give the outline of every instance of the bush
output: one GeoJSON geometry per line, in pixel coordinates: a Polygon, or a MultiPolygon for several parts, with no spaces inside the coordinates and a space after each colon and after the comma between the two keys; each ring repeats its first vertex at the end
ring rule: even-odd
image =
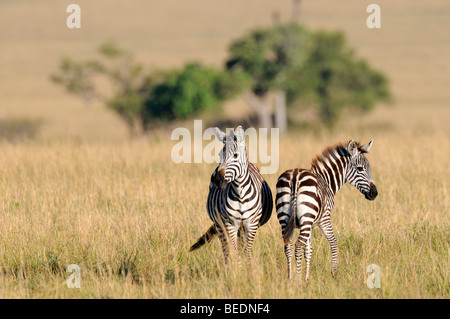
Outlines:
{"type": "Polygon", "coordinates": [[[0,119],[0,139],[15,143],[23,141],[32,139],[36,137],[42,124],[42,120],[38,119],[18,118],[0,119]]]}
{"type": "Polygon", "coordinates": [[[217,107],[224,100],[240,92],[245,84],[247,78],[243,72],[235,71],[231,72],[223,71],[196,63],[188,63],[181,70],[167,71],[155,71],[148,74],[144,74],[142,65],[134,62],[130,53],[119,48],[112,43],[104,43],[99,49],[101,60],[84,61],[79,62],[66,58],[61,61],[59,72],[51,75],[51,80],[55,83],[63,86],[68,92],[77,96],[88,102],[94,98],[102,99],[107,107],[117,113],[124,121],[133,135],[140,131],[146,132],[160,122],[170,120],[187,118],[198,114],[203,111],[217,107]],[[95,84],[97,76],[106,77],[115,89],[112,96],[106,97],[99,91],[95,84]]]}

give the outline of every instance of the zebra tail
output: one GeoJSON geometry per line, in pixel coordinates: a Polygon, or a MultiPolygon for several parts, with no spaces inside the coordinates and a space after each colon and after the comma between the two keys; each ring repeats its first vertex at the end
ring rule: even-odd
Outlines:
{"type": "Polygon", "coordinates": [[[197,241],[196,243],[191,246],[189,251],[193,251],[210,242],[214,237],[217,233],[217,230],[215,224],[213,224],[206,232],[206,233],[201,236],[197,241]]]}
{"type": "Polygon", "coordinates": [[[290,205],[290,213],[291,213],[287,224],[284,230],[283,237],[284,245],[286,245],[290,242],[295,226],[296,217],[297,199],[296,186],[296,182],[294,181],[293,189],[292,191],[290,205]]]}

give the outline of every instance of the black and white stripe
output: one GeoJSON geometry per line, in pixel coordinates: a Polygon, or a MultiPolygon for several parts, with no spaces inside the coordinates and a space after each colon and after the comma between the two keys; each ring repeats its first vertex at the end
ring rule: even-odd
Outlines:
{"type": "Polygon", "coordinates": [[[288,278],[292,277],[292,247],[291,238],[294,228],[299,228],[300,232],[295,247],[296,269],[298,278],[300,277],[302,258],[303,253],[306,261],[306,281],[309,277],[310,263],[312,255],[311,234],[313,227],[318,225],[329,242],[332,256],[332,274],[335,275],[337,270],[337,243],[333,233],[331,222],[331,213],[334,207],[334,197],[343,184],[348,183],[354,186],[370,200],[374,200],[377,195],[377,190],[371,175],[370,165],[365,155],[369,152],[374,141],[362,146],[352,140],[345,146],[339,145],[325,149],[322,154],[313,160],[311,169],[292,169],[285,172],[278,178],[276,201],[277,216],[281,225],[284,242],[284,249],[288,264],[288,278]]]}
{"type": "Polygon", "coordinates": [[[216,128],[216,136],[225,143],[220,155],[220,163],[211,176],[207,206],[208,215],[214,223],[204,235],[192,246],[191,250],[197,249],[214,238],[217,233],[222,245],[225,261],[229,261],[229,244],[231,244],[233,253],[237,254],[238,248],[238,238],[246,241],[245,253],[248,259],[251,260],[252,249],[257,229],[269,220],[273,207],[273,202],[271,190],[254,164],[248,162],[248,157],[245,142],[245,133],[240,125],[228,135],[216,128]]]}

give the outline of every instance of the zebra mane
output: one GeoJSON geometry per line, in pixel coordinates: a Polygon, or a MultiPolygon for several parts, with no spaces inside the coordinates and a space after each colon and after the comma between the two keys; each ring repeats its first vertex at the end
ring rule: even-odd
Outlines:
{"type": "MultiPolygon", "coordinates": [[[[320,168],[317,163],[322,162],[322,163],[327,162],[327,161],[332,155],[336,153],[343,157],[349,157],[350,153],[347,151],[347,147],[344,144],[340,143],[333,146],[328,147],[323,150],[320,155],[316,156],[312,161],[311,165],[311,169],[318,168],[320,168]]],[[[358,149],[361,153],[366,153],[366,151],[362,150],[361,147],[362,145],[358,142],[357,141],[358,149]]]]}

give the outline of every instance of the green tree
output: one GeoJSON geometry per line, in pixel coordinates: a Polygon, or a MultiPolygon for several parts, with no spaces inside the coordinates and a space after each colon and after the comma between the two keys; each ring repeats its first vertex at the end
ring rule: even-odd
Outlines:
{"type": "Polygon", "coordinates": [[[248,102],[257,115],[260,127],[272,127],[270,98],[269,93],[275,90],[276,105],[275,120],[278,127],[283,131],[287,128],[286,109],[286,89],[292,80],[289,75],[294,70],[301,70],[307,57],[307,48],[309,33],[301,25],[294,23],[288,23],[269,28],[253,30],[243,37],[233,42],[229,48],[230,57],[226,64],[228,69],[241,69],[251,78],[250,89],[244,92],[248,102]]]}
{"type": "MultiPolygon", "coordinates": [[[[348,109],[365,112],[371,110],[377,102],[382,101],[389,102],[391,97],[387,79],[382,73],[371,68],[366,60],[355,58],[354,50],[347,45],[344,35],[339,32],[318,31],[312,34],[308,58],[302,71],[309,83],[299,82],[297,86],[311,90],[321,118],[324,123],[332,125],[337,121],[344,110],[348,109]]],[[[292,89],[296,89],[294,84],[292,89]]]]}
{"type": "Polygon", "coordinates": [[[206,110],[218,107],[223,100],[227,99],[240,92],[248,79],[242,71],[223,71],[196,63],[189,63],[179,70],[165,71],[156,71],[146,74],[142,65],[134,62],[131,54],[112,43],[105,43],[99,47],[100,59],[81,62],[74,61],[68,58],[63,59],[58,72],[51,75],[52,81],[66,88],[69,93],[74,94],[88,102],[95,97],[105,103],[108,108],[114,111],[123,119],[132,135],[146,132],[160,122],[177,119],[184,119],[198,114],[206,110]],[[95,84],[98,78],[104,76],[111,84],[111,93],[100,92],[99,88],[95,84]]]}
{"type": "Polygon", "coordinates": [[[328,125],[333,125],[346,108],[363,111],[371,110],[378,101],[389,101],[390,96],[387,78],[381,73],[371,68],[367,62],[356,58],[352,49],[348,46],[342,33],[321,31],[315,32],[310,32],[296,23],[290,22],[269,28],[253,30],[243,37],[233,42],[229,48],[230,57],[226,64],[228,69],[242,69],[250,78],[250,88],[245,94],[247,100],[257,115],[260,127],[272,127],[272,117],[271,110],[274,109],[275,126],[284,131],[287,126],[287,115],[286,106],[293,105],[296,100],[312,96],[313,105],[317,107],[321,120],[328,125]],[[275,108],[271,106],[270,95],[271,91],[275,98],[275,108]]]}
{"type": "Polygon", "coordinates": [[[147,92],[144,104],[144,108],[147,115],[146,118],[149,122],[144,124],[147,125],[153,120],[164,120],[185,119],[194,115],[197,115],[204,111],[218,107],[221,102],[239,93],[246,80],[245,74],[238,72],[232,73],[218,70],[212,67],[202,65],[198,63],[188,63],[183,69],[170,72],[166,72],[156,81],[149,80],[142,91],[147,92]]]}
{"type": "Polygon", "coordinates": [[[145,102],[147,111],[154,117],[160,117],[170,119],[180,118],[182,119],[187,118],[202,111],[216,107],[218,103],[226,97],[225,93],[221,91],[221,78],[222,74],[214,68],[195,63],[188,63],[183,69],[172,72],[167,72],[160,83],[149,83],[147,90],[150,94],[145,102]]]}
{"type": "Polygon", "coordinates": [[[137,131],[136,122],[141,113],[141,105],[143,102],[143,96],[139,90],[144,79],[143,66],[139,63],[134,62],[132,54],[120,48],[112,42],[108,42],[101,45],[98,50],[100,54],[100,59],[83,61],[75,61],[70,58],[65,58],[61,61],[58,72],[53,73],[50,77],[53,82],[63,86],[69,94],[73,94],[83,99],[87,104],[93,100],[99,100],[106,104],[109,108],[117,112],[124,121],[132,134],[137,131]],[[98,83],[100,77],[106,78],[110,84],[109,88],[101,90],[98,83]]]}
{"type": "Polygon", "coordinates": [[[93,80],[93,76],[98,70],[96,63],[86,62],[78,62],[66,57],[62,59],[59,67],[60,69],[59,73],[55,73],[50,76],[52,81],[65,87],[66,91],[79,97],[87,104],[98,95],[95,91],[95,85],[93,80]]]}

